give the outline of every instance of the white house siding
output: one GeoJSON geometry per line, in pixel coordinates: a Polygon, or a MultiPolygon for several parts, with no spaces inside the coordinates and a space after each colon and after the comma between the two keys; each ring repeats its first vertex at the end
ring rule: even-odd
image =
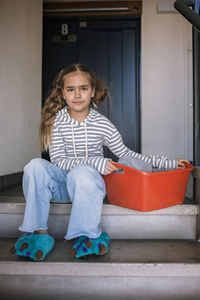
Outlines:
{"type": "Polygon", "coordinates": [[[42,46],[42,0],[0,0],[0,175],[8,174],[22,171],[23,167],[31,158],[40,156],[38,137],[38,131],[40,116],[41,104],[42,46]]]}

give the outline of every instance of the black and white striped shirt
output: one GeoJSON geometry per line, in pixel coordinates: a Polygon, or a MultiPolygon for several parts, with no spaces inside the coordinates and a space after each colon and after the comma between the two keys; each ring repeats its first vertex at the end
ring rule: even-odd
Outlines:
{"type": "Polygon", "coordinates": [[[106,169],[109,158],[104,158],[103,151],[103,146],[106,146],[119,158],[127,156],[134,157],[146,162],[151,163],[153,167],[165,169],[173,168],[177,168],[177,160],[153,155],[143,155],[135,152],[126,147],[119,132],[111,121],[94,109],[90,109],[90,112],[87,118],[82,122],[72,119],[69,115],[66,107],[57,113],[53,126],[52,133],[52,145],[50,151],[50,158],[52,163],[62,169],[67,171],[77,164],[87,164],[95,168],[99,173],[104,174],[106,173],[106,169]]]}

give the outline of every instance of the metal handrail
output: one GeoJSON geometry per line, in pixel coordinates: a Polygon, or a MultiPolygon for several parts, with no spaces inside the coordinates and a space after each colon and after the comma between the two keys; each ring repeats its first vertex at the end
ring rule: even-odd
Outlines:
{"type": "Polygon", "coordinates": [[[200,23],[199,6],[199,0],[198,2],[198,6],[195,7],[194,1],[184,0],[177,0],[178,1],[175,1],[174,6],[193,26],[193,27],[199,31],[200,31],[200,23]],[[190,7],[194,8],[194,10],[190,8],[190,7]]]}

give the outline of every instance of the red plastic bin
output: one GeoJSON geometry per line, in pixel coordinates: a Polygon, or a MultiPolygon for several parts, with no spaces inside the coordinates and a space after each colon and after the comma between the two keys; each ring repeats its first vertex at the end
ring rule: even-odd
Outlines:
{"type": "Polygon", "coordinates": [[[146,172],[122,165],[117,164],[115,163],[116,166],[123,169],[123,174],[117,173],[113,173],[103,176],[106,186],[108,200],[112,204],[139,211],[151,211],[160,209],[180,204],[183,202],[190,172],[193,170],[193,166],[189,164],[185,164],[185,169],[179,169],[171,171],[157,172],[146,172]]]}

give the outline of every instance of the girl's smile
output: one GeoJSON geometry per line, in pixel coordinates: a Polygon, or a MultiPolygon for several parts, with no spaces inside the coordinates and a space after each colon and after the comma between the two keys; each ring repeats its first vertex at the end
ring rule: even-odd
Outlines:
{"type": "Polygon", "coordinates": [[[66,102],[69,107],[69,112],[70,116],[79,121],[83,121],[87,116],[89,113],[89,107],[91,100],[92,97],[94,97],[95,91],[91,86],[89,77],[90,76],[83,72],[78,71],[67,74],[64,78],[63,96],[66,102]]]}

